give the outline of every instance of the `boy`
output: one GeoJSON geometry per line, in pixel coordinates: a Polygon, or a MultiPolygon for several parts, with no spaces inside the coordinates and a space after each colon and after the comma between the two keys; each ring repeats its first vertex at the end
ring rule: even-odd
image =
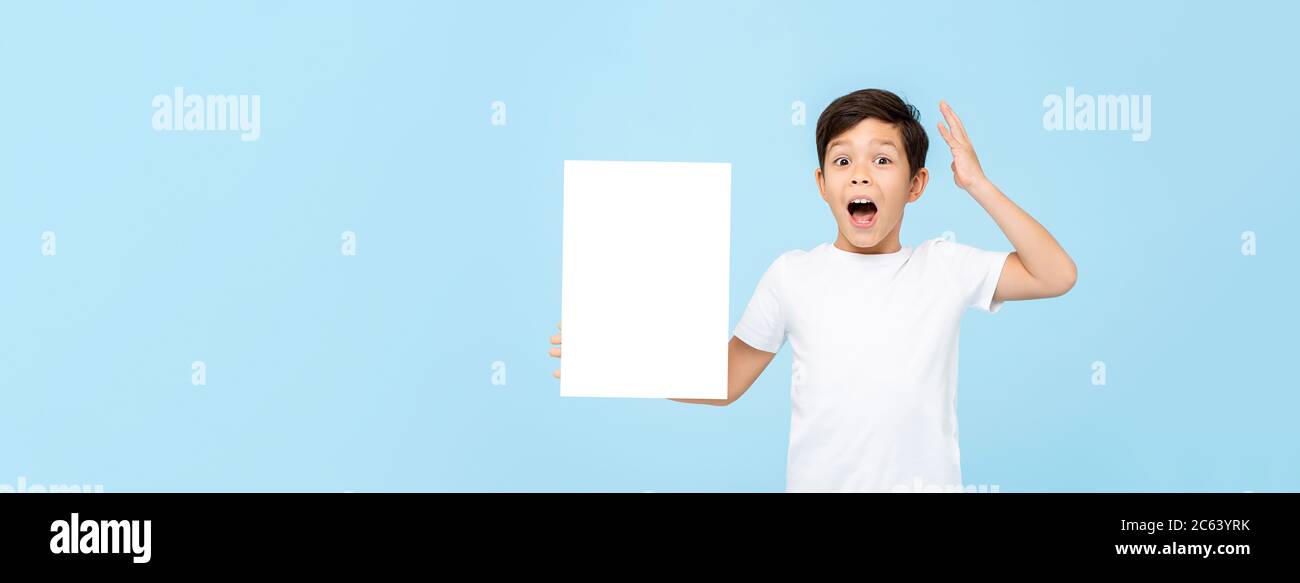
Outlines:
{"type": "Polygon", "coordinates": [[[905,206],[921,197],[930,178],[924,164],[929,142],[916,109],[889,91],[868,88],[835,99],[820,116],[816,129],[819,166],[814,175],[821,197],[834,216],[839,231],[834,243],[784,253],[767,268],[729,343],[728,396],[725,400],[678,400],[682,402],[727,405],[741,397],[788,339],[793,349],[792,412],[786,491],[962,491],[956,405],[959,322],[964,309],[976,308],[995,314],[1005,301],[1056,297],[1072,289],[1077,276],[1074,262],[1043,227],[996,188],[984,174],[963,125],[945,101],[939,104],[945,123],[936,124],[951,151],[954,180],[986,210],[1014,247],[1014,252],[987,251],[937,238],[913,248],[899,244],[905,206]]]}

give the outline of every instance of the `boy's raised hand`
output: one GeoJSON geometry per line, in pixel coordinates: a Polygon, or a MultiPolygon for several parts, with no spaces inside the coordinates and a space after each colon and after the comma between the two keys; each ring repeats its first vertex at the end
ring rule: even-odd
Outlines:
{"type": "Polygon", "coordinates": [[[953,159],[952,168],[955,183],[961,188],[969,191],[973,188],[988,182],[964,128],[960,120],[952,109],[946,102],[941,100],[940,105],[941,112],[949,127],[942,122],[937,123],[939,131],[950,149],[953,159]]]}
{"type": "MultiPolygon", "coordinates": [[[[558,332],[551,337],[551,343],[557,346],[551,348],[549,353],[551,357],[561,358],[561,350],[560,346],[561,342],[561,334],[558,332]]],[[[560,379],[561,371],[558,369],[553,372],[553,376],[560,379]]],[[[557,329],[561,329],[561,323],[557,323],[557,329]]]]}

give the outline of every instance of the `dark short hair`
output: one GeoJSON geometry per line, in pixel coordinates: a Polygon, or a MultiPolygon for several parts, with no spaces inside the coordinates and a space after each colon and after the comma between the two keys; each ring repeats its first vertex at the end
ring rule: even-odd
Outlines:
{"type": "Polygon", "coordinates": [[[920,112],[891,91],[879,89],[862,89],[837,98],[827,106],[818,119],[815,136],[818,152],[819,167],[825,169],[825,156],[828,145],[836,137],[849,130],[863,120],[873,118],[892,125],[899,129],[912,178],[924,166],[928,145],[928,137],[920,121],[920,112]]]}

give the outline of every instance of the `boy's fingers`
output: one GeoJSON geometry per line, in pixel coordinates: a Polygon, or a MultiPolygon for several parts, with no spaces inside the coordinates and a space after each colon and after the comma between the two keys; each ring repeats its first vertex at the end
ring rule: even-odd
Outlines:
{"type": "Polygon", "coordinates": [[[953,117],[948,106],[947,107],[946,101],[941,100],[940,105],[940,111],[942,116],[947,123],[949,127],[955,128],[956,126],[953,120],[953,117]]]}
{"type": "Polygon", "coordinates": [[[942,122],[937,122],[936,124],[941,135],[945,141],[950,147],[954,145],[953,141],[951,136],[945,128],[942,122]]]}
{"type": "MultiPolygon", "coordinates": [[[[561,348],[558,346],[550,349],[550,355],[557,358],[561,356],[561,348]]],[[[557,345],[561,344],[561,334],[557,333],[551,337],[551,343],[557,345]]],[[[557,369],[558,370],[553,371],[553,377],[558,379],[561,378],[561,371],[557,369]]],[[[561,323],[557,323],[557,329],[562,329],[561,323]]]]}
{"type": "Polygon", "coordinates": [[[940,104],[941,113],[949,127],[949,135],[955,138],[959,141],[964,135],[960,122],[956,115],[947,104],[944,100],[940,104]]]}
{"type": "Polygon", "coordinates": [[[961,137],[962,141],[967,141],[968,137],[961,121],[953,109],[945,101],[941,101],[942,108],[946,109],[945,118],[949,120],[949,125],[955,130],[955,134],[961,137]]]}

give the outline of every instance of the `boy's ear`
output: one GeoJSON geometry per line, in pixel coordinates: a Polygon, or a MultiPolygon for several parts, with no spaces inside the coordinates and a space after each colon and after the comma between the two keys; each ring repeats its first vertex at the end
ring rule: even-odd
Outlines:
{"type": "Polygon", "coordinates": [[[820,167],[815,170],[814,175],[819,191],[821,197],[825,202],[827,198],[825,189],[824,180],[824,176],[821,168],[820,167]]]}
{"type": "Polygon", "coordinates": [[[913,202],[920,198],[924,191],[928,183],[928,170],[923,166],[912,179],[910,184],[907,202],[913,202]]]}

